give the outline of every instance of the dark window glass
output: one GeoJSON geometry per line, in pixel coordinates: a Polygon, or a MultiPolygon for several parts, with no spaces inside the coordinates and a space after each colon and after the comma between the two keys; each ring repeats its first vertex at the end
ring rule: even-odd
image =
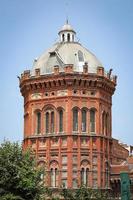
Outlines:
{"type": "Polygon", "coordinates": [[[46,127],[45,125],[46,129],[46,133],[49,133],[49,114],[50,113],[46,112],[46,127]]]}
{"type": "Polygon", "coordinates": [[[63,111],[61,109],[59,112],[59,132],[62,132],[63,130],[63,111]]]}
{"type": "Polygon", "coordinates": [[[73,131],[78,131],[78,111],[79,110],[75,109],[73,111],[73,131]]]}
{"type": "Polygon", "coordinates": [[[89,176],[89,169],[87,167],[86,172],[86,186],[88,186],[89,182],[88,184],[89,176]]]}
{"type": "Polygon", "coordinates": [[[93,132],[94,134],[95,130],[95,111],[94,110],[90,110],[90,132],[93,132]]]}
{"type": "Polygon", "coordinates": [[[86,110],[82,110],[82,132],[86,132],[86,110]]]}
{"type": "Polygon", "coordinates": [[[68,32],[67,37],[68,42],[70,42],[70,34],[68,32]]]}
{"type": "Polygon", "coordinates": [[[37,133],[38,135],[41,131],[41,113],[39,111],[37,114],[37,133]]]}
{"type": "Polygon", "coordinates": [[[64,33],[62,36],[63,43],[65,39],[64,37],[64,33]]]}
{"type": "Polygon", "coordinates": [[[51,112],[51,133],[55,132],[54,131],[54,112],[51,112]]]}

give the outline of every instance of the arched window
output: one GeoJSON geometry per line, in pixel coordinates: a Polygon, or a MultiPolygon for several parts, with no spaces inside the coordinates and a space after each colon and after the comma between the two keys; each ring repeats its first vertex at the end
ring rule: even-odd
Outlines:
{"type": "Polygon", "coordinates": [[[70,42],[70,34],[68,32],[67,37],[67,41],[70,42]]]}
{"type": "Polygon", "coordinates": [[[51,115],[51,133],[55,132],[54,131],[54,112],[52,110],[51,115]]]}
{"type": "Polygon", "coordinates": [[[65,39],[64,34],[62,34],[62,40],[64,43],[65,39]]]}
{"type": "Polygon", "coordinates": [[[78,131],[78,109],[76,107],[73,111],[73,131],[78,131]]]}
{"type": "Polygon", "coordinates": [[[54,179],[54,170],[53,167],[50,171],[50,177],[51,183],[51,187],[54,187],[55,184],[53,183],[55,182],[54,179]]]}
{"type": "MultiPolygon", "coordinates": [[[[51,187],[58,187],[58,170],[57,166],[55,167],[56,166],[51,166],[50,175],[51,187]]],[[[56,165],[55,162],[54,165],[56,165]]]]}
{"type": "Polygon", "coordinates": [[[63,110],[60,110],[59,113],[59,132],[63,132],[63,110]]]}
{"type": "Polygon", "coordinates": [[[45,125],[46,129],[46,133],[49,133],[49,112],[46,112],[45,125]]]}
{"type": "Polygon", "coordinates": [[[84,62],[84,59],[82,51],[79,50],[78,52],[78,56],[79,62],[84,62]]]}
{"type": "Polygon", "coordinates": [[[90,110],[90,131],[91,133],[95,133],[95,110],[90,110]]]}
{"type": "Polygon", "coordinates": [[[81,185],[83,185],[88,186],[88,181],[89,173],[89,169],[87,168],[82,168],[81,171],[81,185]]]}
{"type": "Polygon", "coordinates": [[[83,109],[82,112],[82,132],[86,132],[86,110],[83,109]]]}
{"type": "Polygon", "coordinates": [[[42,113],[38,112],[36,114],[36,133],[39,134],[40,134],[41,130],[41,114],[42,113]]]}

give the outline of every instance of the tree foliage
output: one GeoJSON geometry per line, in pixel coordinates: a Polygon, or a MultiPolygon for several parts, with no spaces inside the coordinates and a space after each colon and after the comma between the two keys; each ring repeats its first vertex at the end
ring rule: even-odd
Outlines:
{"type": "Polygon", "coordinates": [[[62,191],[62,195],[64,199],[65,200],[78,200],[76,199],[85,200],[108,200],[112,198],[110,197],[109,196],[108,192],[104,191],[90,189],[86,187],[82,186],[82,187],[77,189],[74,191],[73,191],[69,189],[64,188],[62,191]]]}
{"type": "Polygon", "coordinates": [[[27,200],[31,199],[33,200],[37,200],[41,199],[41,196],[44,191],[42,179],[41,181],[41,174],[44,173],[43,169],[37,168],[36,166],[36,162],[34,156],[31,156],[31,151],[29,150],[23,153],[22,148],[18,143],[12,143],[8,141],[6,141],[1,144],[0,149],[0,192],[1,200],[27,200]]]}
{"type": "Polygon", "coordinates": [[[65,200],[78,200],[76,199],[85,200],[105,200],[110,199],[108,196],[107,192],[102,192],[99,190],[94,190],[83,187],[73,190],[62,188],[62,192],[61,193],[59,192],[58,196],[54,194],[52,190],[47,188],[44,188],[44,184],[42,179],[41,178],[43,173],[44,176],[44,169],[40,168],[37,168],[36,162],[35,158],[30,150],[28,150],[24,152],[22,150],[22,146],[21,146],[17,143],[12,143],[8,141],[4,141],[0,146],[0,200],[43,200],[45,199],[58,200],[63,197],[64,199],[65,200]]]}

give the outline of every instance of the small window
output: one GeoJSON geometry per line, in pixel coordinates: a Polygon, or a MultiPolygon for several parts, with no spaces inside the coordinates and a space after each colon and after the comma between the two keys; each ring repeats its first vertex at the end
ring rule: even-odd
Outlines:
{"type": "Polygon", "coordinates": [[[83,54],[79,49],[78,54],[78,56],[79,62],[84,62],[84,59],[83,54]]]}
{"type": "Polygon", "coordinates": [[[76,94],[77,94],[77,90],[74,90],[73,93],[76,94]]]}
{"type": "Polygon", "coordinates": [[[86,132],[86,110],[82,110],[82,132],[86,132]]]}
{"type": "Polygon", "coordinates": [[[41,130],[41,113],[39,112],[37,112],[36,116],[37,114],[36,118],[37,116],[37,134],[40,134],[41,130]]]}
{"type": "Polygon", "coordinates": [[[51,112],[51,133],[55,132],[54,131],[54,112],[51,112]]]}
{"type": "Polygon", "coordinates": [[[64,43],[65,40],[64,33],[62,36],[62,40],[64,43]]]}
{"type": "Polygon", "coordinates": [[[95,133],[95,110],[90,110],[90,132],[95,133]]]}
{"type": "Polygon", "coordinates": [[[86,92],[85,89],[84,91],[83,89],[82,94],[84,94],[85,96],[86,92]]]}
{"type": "Polygon", "coordinates": [[[67,37],[68,42],[70,42],[70,34],[68,32],[67,37]]]}
{"type": "Polygon", "coordinates": [[[49,114],[50,113],[46,112],[46,119],[45,123],[46,127],[45,125],[46,129],[46,133],[49,133],[49,114]]]}
{"type": "Polygon", "coordinates": [[[74,109],[73,112],[73,131],[78,131],[78,109],[74,109]]]}
{"type": "Polygon", "coordinates": [[[63,132],[63,111],[61,109],[59,112],[59,132],[63,132]]]}

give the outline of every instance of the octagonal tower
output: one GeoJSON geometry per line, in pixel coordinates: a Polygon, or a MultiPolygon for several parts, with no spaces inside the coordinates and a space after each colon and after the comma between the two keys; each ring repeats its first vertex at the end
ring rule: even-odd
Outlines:
{"type": "Polygon", "coordinates": [[[76,33],[72,27],[67,22],[59,32],[59,42],[56,43],[41,56],[37,59],[35,59],[32,70],[28,70],[23,72],[20,79],[20,88],[22,95],[24,98],[24,140],[23,142],[24,148],[31,147],[36,155],[38,161],[38,165],[44,165],[47,172],[45,179],[46,185],[53,187],[62,187],[62,185],[69,188],[75,188],[83,185],[94,188],[109,188],[110,172],[110,167],[112,156],[112,133],[111,129],[112,125],[112,113],[111,109],[112,105],[112,96],[115,90],[116,82],[116,76],[111,76],[111,69],[109,72],[105,72],[104,68],[98,59],[89,51],[76,41],[76,33]]]}

